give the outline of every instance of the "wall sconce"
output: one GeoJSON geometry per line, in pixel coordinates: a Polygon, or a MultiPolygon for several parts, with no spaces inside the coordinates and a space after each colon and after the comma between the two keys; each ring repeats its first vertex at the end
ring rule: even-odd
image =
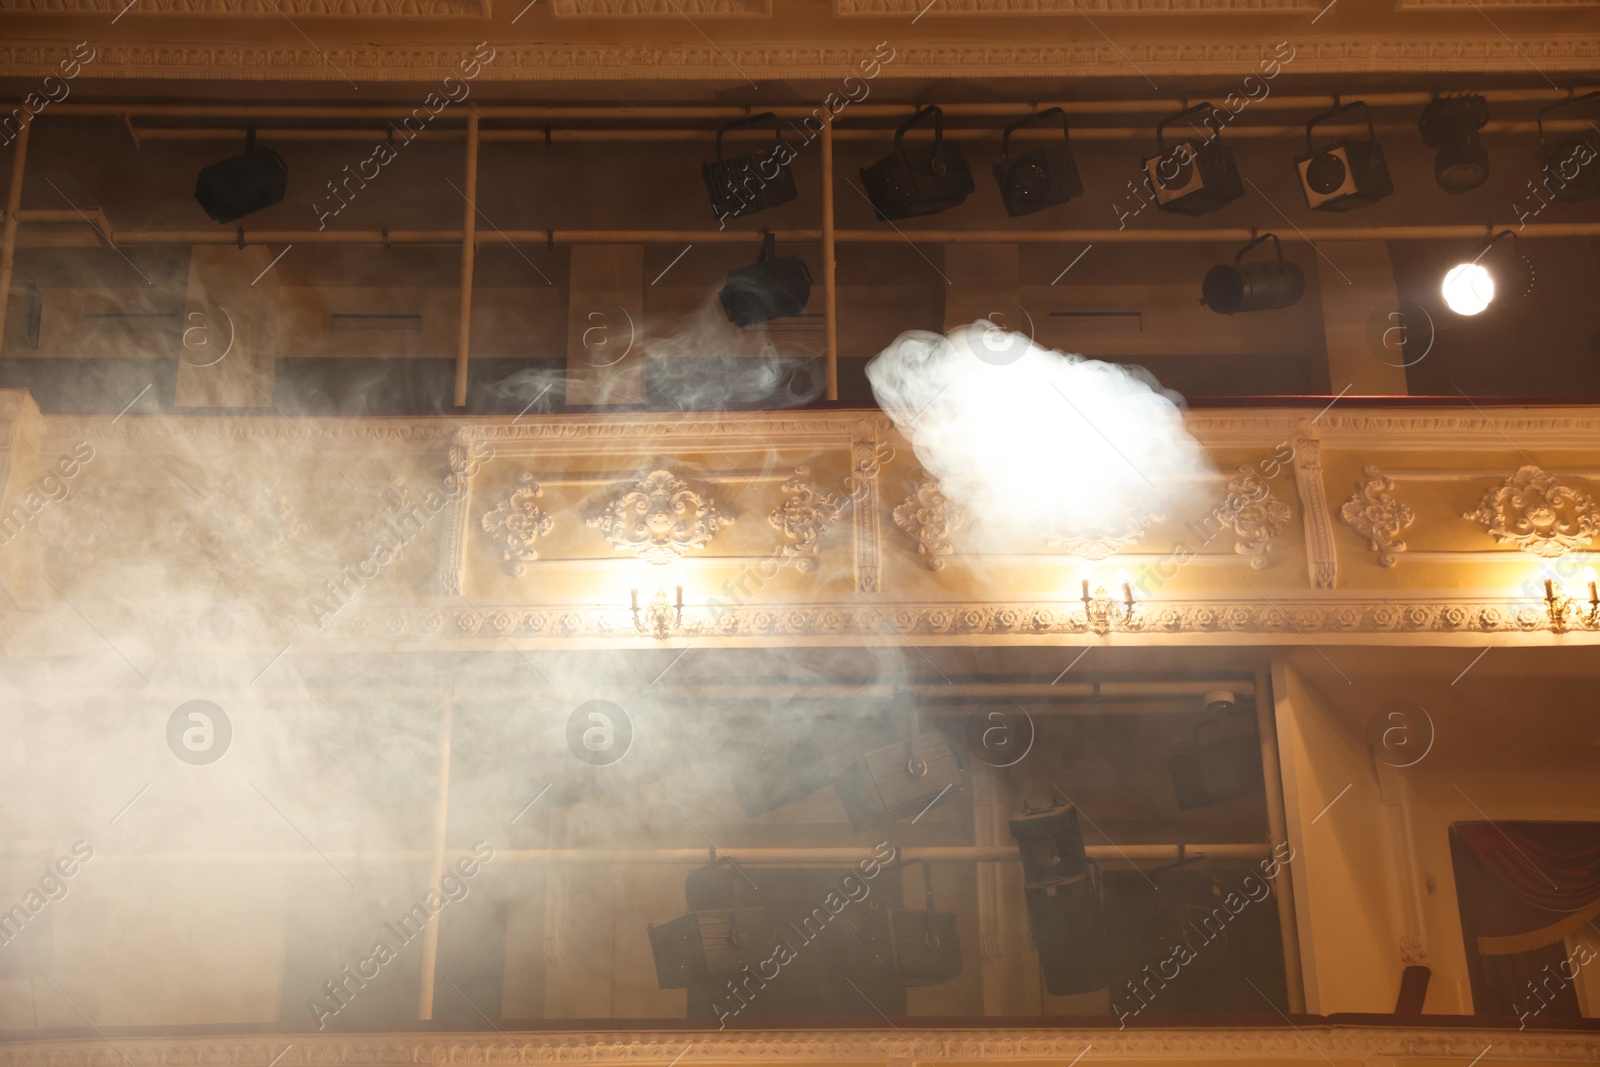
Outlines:
{"type": "Polygon", "coordinates": [[[1564,594],[1560,585],[1552,577],[1544,577],[1545,601],[1552,631],[1556,633],[1566,632],[1573,624],[1592,629],[1600,620],[1600,596],[1597,592],[1595,570],[1586,566],[1584,575],[1588,596],[1588,608],[1586,612],[1577,599],[1564,594]]]}
{"type": "Polygon", "coordinates": [[[675,602],[669,602],[665,589],[658,589],[647,607],[640,609],[638,588],[631,589],[631,612],[635,629],[642,634],[651,634],[659,639],[666,639],[673,630],[682,626],[683,618],[683,588],[680,584],[675,591],[675,602]]]}
{"type": "Polygon", "coordinates": [[[1129,580],[1125,572],[1119,573],[1119,577],[1123,598],[1120,604],[1111,598],[1104,586],[1094,586],[1091,592],[1091,577],[1089,569],[1085,567],[1082,573],[1082,600],[1088,627],[1098,636],[1106,636],[1115,628],[1128,626],[1133,619],[1135,604],[1129,580]]]}

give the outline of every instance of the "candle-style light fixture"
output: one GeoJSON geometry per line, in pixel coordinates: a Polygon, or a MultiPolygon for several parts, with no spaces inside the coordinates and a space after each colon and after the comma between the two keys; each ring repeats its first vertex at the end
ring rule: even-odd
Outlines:
{"type": "Polygon", "coordinates": [[[1087,565],[1082,572],[1082,588],[1081,597],[1084,607],[1086,622],[1090,630],[1099,636],[1106,636],[1115,628],[1128,626],[1132,621],[1136,605],[1132,595],[1130,582],[1125,572],[1119,573],[1118,579],[1121,587],[1122,599],[1120,603],[1112,598],[1104,586],[1092,586],[1092,576],[1087,565]]]}
{"type": "Polygon", "coordinates": [[[683,618],[683,586],[675,587],[675,600],[669,601],[666,589],[658,589],[647,606],[641,609],[638,588],[631,589],[631,612],[635,629],[642,634],[649,634],[663,640],[670,636],[673,630],[682,626],[683,618]]]}
{"type": "Polygon", "coordinates": [[[1597,591],[1595,570],[1591,567],[1586,567],[1584,573],[1588,604],[1587,611],[1577,598],[1565,594],[1558,582],[1547,574],[1544,578],[1544,597],[1553,633],[1562,633],[1576,625],[1591,629],[1600,623],[1600,595],[1597,591]]]}

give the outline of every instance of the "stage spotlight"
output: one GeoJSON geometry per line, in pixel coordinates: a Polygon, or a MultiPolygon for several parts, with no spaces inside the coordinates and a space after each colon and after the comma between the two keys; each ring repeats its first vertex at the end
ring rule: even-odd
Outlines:
{"type": "Polygon", "coordinates": [[[212,221],[225,224],[282,201],[286,192],[287,168],[280,156],[272,149],[256,145],[254,127],[247,131],[245,150],[241,154],[216,162],[202,169],[198,175],[195,197],[212,221]]]}
{"type": "Polygon", "coordinates": [[[1478,131],[1488,122],[1489,112],[1486,99],[1477,93],[1458,96],[1435,98],[1424,110],[1419,121],[1419,130],[1425,146],[1438,149],[1435,161],[1436,182],[1448,193],[1461,194],[1483,185],[1489,177],[1489,161],[1487,152],[1480,143],[1478,131]]]}
{"type": "Polygon", "coordinates": [[[1492,236],[1472,260],[1459,263],[1445,274],[1440,292],[1448,307],[1458,314],[1469,316],[1481,313],[1498,297],[1521,298],[1531,293],[1535,282],[1535,271],[1532,263],[1522,254],[1515,232],[1503,230],[1492,236]]]}
{"type": "Polygon", "coordinates": [[[1281,244],[1275,234],[1268,233],[1255,238],[1238,252],[1233,264],[1220,264],[1209,269],[1202,282],[1201,302],[1213,311],[1224,315],[1289,307],[1297,303],[1304,293],[1305,279],[1300,266],[1282,258],[1281,244]],[[1269,238],[1273,239],[1278,258],[1245,264],[1239,262],[1245,254],[1269,238]]]}
{"type": "Polygon", "coordinates": [[[1082,194],[1083,187],[1069,143],[1069,133],[1065,112],[1059,107],[1053,107],[1014,122],[1005,128],[1002,141],[1002,160],[994,164],[993,171],[1009,216],[1020,217],[1053,205],[1066,202],[1082,194]],[[1024,152],[1014,159],[1009,156],[1009,138],[1014,130],[1050,117],[1060,118],[1064,143],[1044,145],[1024,152]]]}
{"type": "Polygon", "coordinates": [[[797,192],[790,164],[795,154],[782,140],[781,127],[774,113],[767,112],[730,121],[718,128],[716,136],[716,161],[703,163],[702,172],[714,213],[721,219],[752,214],[796,199],[797,192]],[[771,149],[748,153],[724,160],[722,152],[722,138],[726,131],[768,121],[774,124],[776,143],[771,149]]]}
{"type": "Polygon", "coordinates": [[[802,799],[830,784],[830,775],[823,749],[813,738],[803,738],[777,749],[749,764],[735,768],[732,777],[732,788],[746,818],[755,818],[802,799]]]}
{"type": "Polygon", "coordinates": [[[962,766],[947,738],[937,730],[921,732],[915,712],[910,714],[908,739],[863,754],[845,767],[833,783],[854,829],[860,831],[905,818],[917,817],[936,803],[950,799],[961,782],[962,766]]]}
{"type": "Polygon", "coordinates": [[[1295,158],[1307,204],[1312,210],[1345,211],[1369,205],[1393,192],[1393,185],[1381,147],[1376,140],[1370,112],[1364,102],[1359,101],[1331,109],[1306,123],[1307,152],[1295,158]],[[1342,138],[1320,147],[1313,146],[1314,127],[1328,120],[1357,108],[1366,110],[1369,135],[1367,140],[1342,138]]]}
{"type": "Polygon", "coordinates": [[[942,136],[942,110],[931,104],[921,109],[897,129],[891,153],[870,167],[861,169],[860,174],[867,196],[881,220],[890,221],[936,213],[961,204],[975,189],[970,169],[958,143],[944,144],[942,136]],[[904,146],[903,138],[911,127],[931,115],[934,120],[934,137],[932,143],[904,146]]]}
{"type": "Polygon", "coordinates": [[[1090,872],[1086,871],[1073,878],[1055,879],[1024,889],[1031,935],[1039,954],[1045,988],[1051,995],[1060,996],[1088,993],[1107,986],[1104,937],[1099,890],[1090,872]]]}
{"type": "Polygon", "coordinates": [[[1546,142],[1542,125],[1545,115],[1552,111],[1600,96],[1600,89],[1544,107],[1537,115],[1540,142],[1536,150],[1536,158],[1543,174],[1543,185],[1555,200],[1568,203],[1587,201],[1600,195],[1600,137],[1591,130],[1578,132],[1546,142]]]}
{"type": "Polygon", "coordinates": [[[925,861],[910,861],[923,867],[924,908],[884,907],[877,898],[867,899],[859,909],[852,909],[845,924],[848,966],[855,978],[874,984],[910,987],[938,984],[959,976],[963,969],[956,914],[935,910],[931,870],[925,861]]]}
{"type": "Polygon", "coordinates": [[[741,327],[749,327],[781,317],[796,315],[803,311],[809,298],[811,277],[804,263],[795,256],[775,257],[775,235],[766,233],[756,264],[731,270],[719,295],[729,321],[741,327]]]}
{"type": "Polygon", "coordinates": [[[1224,711],[1198,723],[1194,729],[1190,749],[1169,758],[1168,767],[1179,809],[1186,811],[1252,795],[1265,789],[1260,740],[1253,711],[1239,711],[1232,694],[1220,692],[1207,695],[1204,702],[1207,712],[1219,707],[1224,711]],[[1202,741],[1202,732],[1212,727],[1212,738],[1202,741]]]}
{"type": "Polygon", "coordinates": [[[1161,120],[1156,127],[1158,154],[1144,159],[1144,168],[1155,195],[1158,208],[1165,211],[1195,216],[1219,210],[1243,195],[1242,182],[1232,151],[1218,140],[1219,131],[1206,139],[1183,139],[1169,149],[1164,142],[1164,129],[1168,124],[1195,114],[1211,115],[1215,110],[1210,104],[1203,102],[1161,120]]]}
{"type": "Polygon", "coordinates": [[[765,908],[695,910],[663,924],[648,924],[647,928],[660,989],[687,988],[692,981],[734,974],[747,964],[754,965],[768,958],[777,942],[772,922],[765,908]]]}
{"type": "Polygon", "coordinates": [[[1009,820],[1009,828],[1020,849],[1025,881],[1030,885],[1052,879],[1077,876],[1085,871],[1087,862],[1076,810],[1070,802],[1041,809],[1026,808],[1009,820]]]}

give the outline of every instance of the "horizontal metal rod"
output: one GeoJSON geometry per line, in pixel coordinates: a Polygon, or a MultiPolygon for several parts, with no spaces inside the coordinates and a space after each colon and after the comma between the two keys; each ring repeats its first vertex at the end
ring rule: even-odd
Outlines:
{"type": "MultiPolygon", "coordinates": [[[[856,244],[936,243],[940,244],[1227,243],[1250,241],[1255,234],[1249,227],[1064,230],[923,230],[892,228],[877,230],[837,230],[837,242],[856,244]]],[[[757,246],[761,235],[753,230],[490,230],[477,233],[478,246],[510,243],[519,245],[666,244],[701,243],[757,246]]],[[[1285,241],[1333,242],[1349,240],[1476,240],[1503,226],[1472,224],[1311,227],[1265,227],[1285,241]]],[[[244,236],[248,244],[382,245],[461,245],[462,230],[245,230],[244,236]]],[[[117,230],[106,233],[114,245],[230,245],[236,243],[236,233],[222,230],[117,230]]],[[[1520,239],[1600,237],[1600,222],[1576,223],[1531,223],[1516,232],[1520,239]]],[[[69,234],[35,234],[28,242],[29,247],[72,247],[87,243],[69,234]]],[[[772,230],[778,242],[820,243],[822,231],[814,229],[772,230]]]]}
{"type": "MultiPolygon", "coordinates": [[[[219,852],[113,853],[95,851],[95,867],[163,868],[194,865],[258,868],[336,866],[424,866],[432,862],[433,853],[425,850],[372,852],[219,852]]],[[[709,848],[547,848],[543,849],[495,849],[492,862],[565,866],[677,865],[690,866],[709,862],[709,848]]],[[[718,848],[716,854],[750,866],[852,866],[874,854],[867,846],[840,847],[718,848]]],[[[897,853],[903,860],[953,863],[1021,862],[1016,844],[987,846],[904,846],[897,853]]],[[[1176,862],[1181,846],[1173,844],[1086,845],[1086,855],[1102,865],[1123,867],[1176,862]]],[[[1181,845],[1186,860],[1204,856],[1216,860],[1247,861],[1268,857],[1272,846],[1254,843],[1215,843],[1181,845]]],[[[47,858],[55,854],[49,845],[5,849],[4,855],[14,858],[47,858]]],[[[465,850],[446,850],[449,862],[473,854],[465,850]]]]}
{"type": "MultiPolygon", "coordinates": [[[[715,129],[557,129],[504,129],[481,131],[481,142],[580,143],[714,142],[715,129]]],[[[263,141],[303,142],[380,141],[387,137],[387,128],[257,128],[257,137],[263,141]]],[[[135,142],[158,141],[234,141],[244,137],[247,126],[231,127],[146,127],[134,129],[135,142]]],[[[1154,127],[1073,127],[1070,137],[1074,141],[1154,141],[1154,127]]],[[[1239,125],[1227,126],[1224,139],[1304,138],[1304,125],[1239,125]]],[[[1000,141],[1004,129],[995,126],[984,128],[946,128],[941,135],[948,141],[1000,141]]],[[[896,130],[887,127],[880,129],[836,129],[833,135],[835,141],[869,142],[893,140],[896,130]]],[[[1480,132],[1487,135],[1536,133],[1539,125],[1532,121],[1496,121],[1487,123],[1480,132]]],[[[398,141],[458,142],[466,138],[464,129],[422,131],[402,136],[398,141]]],[[[1062,130],[1045,125],[1017,130],[1011,135],[1014,141],[1061,141],[1062,130]]],[[[732,130],[723,136],[726,141],[773,143],[772,130],[732,130]]],[[[1367,134],[1366,124],[1345,126],[1331,125],[1317,128],[1322,138],[1367,134]]],[[[1554,120],[1544,123],[1545,133],[1568,133],[1589,128],[1583,120],[1554,120]]],[[[1396,136],[1417,134],[1415,123],[1377,123],[1376,131],[1396,136]]],[[[815,133],[791,127],[786,130],[791,148],[796,144],[795,135],[809,136],[815,133]]],[[[907,140],[931,140],[931,131],[911,130],[907,140]]],[[[1175,128],[1174,141],[1185,136],[1186,128],[1175,128]]]]}
{"type": "MultiPolygon", "coordinates": [[[[66,102],[51,105],[51,114],[67,116],[196,118],[403,119],[420,112],[432,121],[465,121],[465,108],[446,108],[434,115],[422,106],[277,105],[242,102],[223,104],[111,104],[66,102]]],[[[815,105],[615,106],[550,105],[546,106],[479,104],[479,115],[483,120],[504,119],[545,121],[694,120],[728,120],[767,110],[783,120],[827,115],[826,96],[815,105]]],[[[1070,115],[1164,114],[1201,102],[1198,98],[1158,98],[1128,100],[941,104],[945,117],[1019,117],[1058,106],[1070,115]]],[[[1333,96],[1269,94],[1246,105],[1253,110],[1326,110],[1333,104],[1333,96]]],[[[915,113],[918,104],[878,104],[845,102],[834,119],[904,119],[915,113]]],[[[1481,94],[1492,104],[1541,104],[1567,99],[1568,91],[1560,89],[1485,90],[1481,94]]],[[[1434,98],[1430,91],[1376,92],[1358,96],[1371,107],[1424,107],[1434,98]]],[[[1230,90],[1224,86],[1210,101],[1220,106],[1230,90]]],[[[1247,96],[1242,75],[1238,98],[1247,96]]],[[[847,100],[843,94],[835,94],[837,102],[847,100]]],[[[1588,89],[1581,86],[1574,89],[1579,95],[1588,89]]]]}

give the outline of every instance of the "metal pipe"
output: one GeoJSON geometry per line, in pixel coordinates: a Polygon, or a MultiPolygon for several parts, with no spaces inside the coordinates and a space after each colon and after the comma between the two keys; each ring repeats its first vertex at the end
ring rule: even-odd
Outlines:
{"type": "Polygon", "coordinates": [[[825,382],[825,399],[835,401],[839,399],[838,378],[838,355],[833,162],[834,123],[829,121],[824,124],[821,135],[820,155],[822,199],[822,261],[824,300],[824,322],[826,351],[825,382]]]}
{"type": "MultiPolygon", "coordinates": [[[[416,108],[382,105],[361,106],[277,105],[243,103],[197,105],[62,103],[51,105],[52,114],[107,117],[226,118],[352,118],[399,119],[411,115],[416,108]]],[[[744,117],[752,109],[736,105],[704,106],[575,106],[483,105],[480,113],[490,119],[553,120],[685,119],[722,120],[744,117]]],[[[1018,117],[1051,107],[1060,107],[1070,115],[1161,114],[1175,112],[1198,101],[1192,97],[1106,101],[1044,101],[1005,103],[970,103],[941,105],[947,117],[1018,117]]],[[[1491,104],[1527,104],[1548,103],[1568,99],[1568,91],[1560,89],[1487,90],[1481,93],[1491,104]]],[[[1268,96],[1248,103],[1251,110],[1323,110],[1332,105],[1332,95],[1268,96]]],[[[854,118],[903,119],[916,112],[917,104],[876,104],[854,103],[839,113],[854,118]]],[[[1434,97],[1430,91],[1368,93],[1359,97],[1371,107],[1425,107],[1434,97]]],[[[821,105],[779,105],[764,108],[783,118],[816,117],[827,110],[821,105]]],[[[454,121],[459,113],[446,110],[434,121],[454,121]]],[[[1580,94],[1593,86],[1578,86],[1573,91],[1580,94]]]]}
{"type": "MultiPolygon", "coordinates": [[[[446,697],[440,733],[440,756],[436,811],[436,822],[428,887],[439,893],[446,868],[450,773],[453,733],[453,697],[446,697]]],[[[418,1018],[423,1021],[432,1019],[440,925],[440,912],[434,911],[424,930],[422,952],[418,1018]]]]}
{"type": "Polygon", "coordinates": [[[469,105],[466,148],[460,292],[460,315],[458,327],[458,341],[455,371],[454,400],[455,407],[464,407],[467,402],[468,370],[471,330],[472,292],[476,245],[476,206],[479,138],[478,133],[478,104],[469,105]]]}
{"type": "MultiPolygon", "coordinates": [[[[1287,820],[1270,679],[1265,673],[1257,673],[1255,709],[1266,790],[1266,803],[1270,837],[1275,846],[1287,842],[1287,820]]],[[[1285,970],[1288,1011],[1302,1014],[1306,1009],[1301,957],[1292,877],[1287,871],[1275,881],[1280,932],[1285,970]]]]}
{"type": "Polygon", "coordinates": [[[19,217],[31,121],[22,125],[16,137],[10,183],[8,190],[3,232],[0,236],[0,347],[3,347],[6,317],[13,274],[18,224],[22,221],[19,217]]]}

